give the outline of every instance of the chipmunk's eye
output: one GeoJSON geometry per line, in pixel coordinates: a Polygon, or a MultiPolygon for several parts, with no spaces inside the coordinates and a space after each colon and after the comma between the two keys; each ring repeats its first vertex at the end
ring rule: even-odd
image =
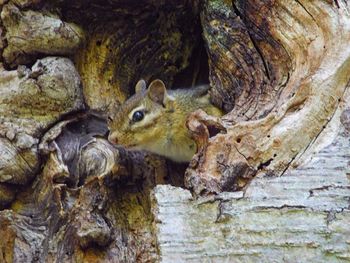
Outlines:
{"type": "Polygon", "coordinates": [[[132,121],[137,122],[141,121],[144,117],[144,112],[142,111],[137,111],[135,112],[134,112],[132,117],[132,121]]]}

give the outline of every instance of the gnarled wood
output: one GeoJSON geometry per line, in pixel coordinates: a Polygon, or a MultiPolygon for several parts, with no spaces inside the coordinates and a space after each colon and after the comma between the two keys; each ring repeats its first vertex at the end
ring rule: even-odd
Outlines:
{"type": "MultiPolygon", "coordinates": [[[[66,55],[73,54],[81,44],[84,38],[82,30],[77,25],[66,23],[53,15],[44,15],[41,13],[30,10],[26,11],[22,11],[16,7],[15,3],[8,3],[2,7],[1,16],[2,24],[5,30],[4,37],[7,43],[2,53],[5,62],[11,67],[35,61],[37,55],[66,55]]],[[[21,6],[26,6],[32,3],[22,3],[21,6]]]]}
{"type": "Polygon", "coordinates": [[[246,190],[235,192],[224,192],[214,196],[194,198],[188,190],[167,186],[158,186],[153,190],[152,210],[154,214],[161,262],[346,262],[350,261],[349,228],[350,219],[349,200],[350,196],[349,163],[350,153],[349,98],[350,92],[348,92],[347,103],[339,108],[324,134],[317,139],[315,145],[324,145],[317,153],[311,154],[312,160],[295,169],[288,169],[281,178],[262,174],[254,179],[246,190]]]}
{"type": "Polygon", "coordinates": [[[21,67],[17,70],[11,71],[7,71],[2,68],[0,78],[0,152],[1,156],[0,163],[0,184],[6,183],[1,188],[0,200],[1,206],[8,205],[17,189],[14,185],[24,185],[33,179],[38,171],[41,164],[41,157],[39,156],[38,147],[39,141],[46,130],[64,114],[74,111],[82,110],[84,107],[82,95],[80,88],[80,78],[71,61],[65,58],[49,57],[38,61],[32,68],[21,67]],[[12,192],[8,196],[5,192],[12,192]]]}
{"type": "MultiPolygon", "coordinates": [[[[67,17],[85,28],[88,35],[88,42],[85,48],[80,50],[76,57],[77,66],[83,81],[86,101],[90,108],[112,114],[125,99],[135,92],[134,87],[139,79],[144,79],[148,82],[154,79],[160,78],[166,83],[167,87],[171,87],[177,74],[182,71],[189,65],[192,52],[198,45],[200,38],[200,28],[196,16],[199,10],[189,2],[181,0],[168,2],[152,1],[132,1],[124,5],[122,1],[66,1],[69,8],[67,17]]],[[[178,81],[181,85],[184,81],[178,81]]]]}
{"type": "Polygon", "coordinates": [[[1,13],[0,32],[1,61],[6,69],[0,68],[0,243],[0,262],[153,262],[204,261],[299,260],[302,254],[306,260],[348,260],[349,250],[347,235],[349,190],[348,182],[349,94],[348,84],[350,73],[350,17],[343,1],[305,1],[267,0],[261,1],[185,0],[167,1],[75,0],[51,1],[29,0],[0,1],[1,13]],[[212,101],[228,112],[222,119],[214,118],[199,110],[189,118],[187,124],[198,144],[199,151],[191,162],[186,174],[186,185],[197,194],[217,193],[226,190],[241,190],[195,200],[189,191],[172,187],[157,187],[150,198],[150,193],[156,184],[170,183],[182,187],[185,167],[146,153],[126,151],[107,142],[106,137],[108,131],[104,117],[110,115],[132,92],[138,78],[165,80],[167,87],[190,86],[203,79],[208,60],[212,101]],[[314,161],[291,171],[309,157],[314,157],[314,161]],[[201,32],[207,54],[198,56],[204,49],[201,32]],[[63,55],[71,58],[50,57],[63,55]]]}
{"type": "MultiPolygon", "coordinates": [[[[206,192],[219,192],[223,190],[236,190],[245,186],[255,174],[262,172],[281,176],[290,165],[297,166],[297,160],[313,142],[332,118],[347,88],[350,77],[350,50],[348,44],[350,40],[350,19],[346,9],[337,7],[324,1],[292,1],[274,1],[259,5],[254,1],[247,1],[237,9],[241,9],[240,14],[250,13],[248,17],[244,16],[244,20],[249,20],[247,27],[249,33],[251,24],[257,25],[263,20],[269,33],[269,39],[274,39],[288,54],[293,66],[289,73],[289,78],[287,82],[281,80],[270,84],[273,90],[279,90],[277,93],[270,92],[268,86],[263,87],[264,92],[260,92],[256,95],[252,94],[242,99],[245,104],[256,109],[255,117],[264,116],[263,112],[271,112],[265,117],[249,122],[253,115],[246,120],[236,123],[240,118],[235,109],[223,117],[226,134],[220,134],[209,140],[207,149],[203,152],[199,153],[201,157],[197,165],[188,169],[185,183],[197,193],[206,192]],[[268,19],[263,19],[265,12],[259,12],[251,14],[251,9],[258,10],[268,10],[268,19]],[[266,98],[275,104],[272,111],[270,103],[266,103],[266,98]],[[254,107],[256,98],[258,107],[254,107]]],[[[209,24],[224,27],[226,18],[223,14],[232,15],[236,7],[223,1],[221,6],[208,4],[208,9],[219,18],[211,19],[209,24]]],[[[262,58],[272,64],[277,63],[285,64],[285,60],[276,60],[271,52],[271,46],[260,43],[261,47],[255,47],[262,58]]],[[[218,64],[227,65],[226,56],[234,60],[230,64],[241,65],[239,57],[235,56],[231,51],[220,57],[218,64]]],[[[218,76],[211,75],[213,85],[224,85],[228,91],[232,86],[218,76]]],[[[224,40],[219,39],[228,45],[227,41],[238,38],[236,33],[232,32],[224,40]]],[[[233,71],[232,80],[240,77],[240,71],[233,71]]],[[[250,75],[256,77],[258,73],[254,69],[249,69],[250,75]]],[[[249,50],[240,50],[244,57],[249,55],[249,50]]],[[[241,21],[237,17],[238,21],[229,28],[234,28],[236,24],[241,25],[241,21]]],[[[257,63],[255,67],[259,66],[266,69],[264,63],[257,63]]],[[[240,31],[245,31],[239,26],[240,31]]]]}

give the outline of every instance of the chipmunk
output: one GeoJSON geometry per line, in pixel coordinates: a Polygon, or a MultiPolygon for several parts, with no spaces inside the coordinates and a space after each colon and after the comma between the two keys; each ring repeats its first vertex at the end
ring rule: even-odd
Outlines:
{"type": "Polygon", "coordinates": [[[202,109],[208,114],[216,116],[223,116],[222,111],[210,103],[210,99],[208,93],[209,85],[185,90],[167,90],[164,83],[158,79],[151,82],[147,90],[145,80],[140,80],[136,85],[135,90],[135,94],[127,100],[121,106],[113,118],[110,118],[109,125],[110,132],[108,140],[113,143],[122,145],[127,148],[140,150],[144,150],[164,156],[176,162],[189,162],[197,150],[196,144],[191,138],[185,123],[190,113],[198,109],[202,109]]]}

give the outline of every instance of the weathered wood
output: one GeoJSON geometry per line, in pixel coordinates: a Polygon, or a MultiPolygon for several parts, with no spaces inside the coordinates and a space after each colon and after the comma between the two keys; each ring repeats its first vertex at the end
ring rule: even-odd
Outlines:
{"type": "Polygon", "coordinates": [[[349,246],[347,224],[349,220],[349,103],[349,65],[350,21],[347,6],[341,1],[295,1],[275,0],[257,1],[187,0],[165,1],[77,0],[71,1],[1,0],[0,43],[2,67],[0,73],[0,252],[0,262],[155,262],[161,257],[162,262],[197,261],[342,261],[349,261],[349,246]],[[134,85],[139,78],[162,78],[168,86],[195,85],[201,67],[206,68],[206,56],[200,56],[202,32],[208,57],[212,100],[228,112],[223,119],[210,117],[199,111],[189,118],[187,125],[191,129],[200,149],[187,170],[186,183],[197,194],[208,194],[229,190],[240,191],[195,199],[188,190],[164,186],[156,188],[150,201],[150,192],[156,184],[165,183],[183,187],[183,176],[186,165],[178,165],[155,156],[114,147],[105,140],[107,131],[105,117],[113,113],[120,103],[133,92],[134,85]],[[313,161],[307,164],[303,160],[313,156],[313,161]],[[87,112],[86,108],[98,111],[103,117],[94,112],[87,112]],[[71,58],[50,57],[62,54],[71,58]]]}
{"type": "MultiPolygon", "coordinates": [[[[197,16],[198,10],[190,1],[180,0],[163,2],[165,1],[129,1],[127,5],[122,1],[67,1],[67,18],[82,26],[86,30],[88,37],[88,44],[74,57],[84,85],[84,93],[86,101],[90,108],[112,114],[121,103],[134,92],[134,87],[139,79],[143,78],[148,82],[154,79],[160,78],[166,83],[167,87],[172,87],[177,75],[189,65],[193,50],[198,46],[200,39],[200,26],[197,16]]],[[[185,84],[184,80],[178,80],[178,85],[185,84]]]]}
{"type": "Polygon", "coordinates": [[[0,77],[0,176],[1,192],[0,205],[3,206],[8,204],[14,197],[14,192],[19,189],[13,185],[24,185],[33,179],[38,171],[41,164],[41,158],[38,152],[38,147],[39,141],[46,130],[62,116],[68,112],[82,110],[84,106],[82,95],[80,88],[80,78],[71,61],[65,58],[49,57],[38,61],[31,68],[21,67],[17,70],[11,71],[7,71],[2,67],[0,77]],[[5,192],[12,192],[12,194],[5,194],[5,192]]]}
{"type": "Polygon", "coordinates": [[[11,210],[4,210],[0,212],[0,233],[4,238],[0,240],[0,262],[83,262],[96,260],[106,262],[113,262],[117,259],[123,262],[132,262],[139,261],[144,262],[155,261],[157,257],[156,249],[152,232],[152,219],[149,208],[149,192],[159,178],[167,173],[164,162],[141,153],[128,153],[122,149],[117,149],[101,137],[108,131],[104,120],[91,115],[81,114],[61,122],[51,128],[43,137],[39,147],[41,156],[45,157],[45,165],[32,184],[20,192],[11,206],[11,210]]]}
{"type": "Polygon", "coordinates": [[[274,30],[286,30],[274,22],[275,17],[284,14],[277,11],[279,4],[275,1],[256,1],[205,1],[201,15],[204,37],[207,44],[210,72],[210,80],[213,87],[211,95],[214,102],[230,114],[230,121],[254,120],[265,117],[281,100],[280,94],[284,91],[292,70],[293,51],[288,50],[283,42],[276,37],[274,30]]]}
{"type": "MultiPolygon", "coordinates": [[[[21,66],[15,71],[2,70],[3,81],[1,115],[6,120],[0,134],[17,148],[16,140],[20,130],[25,136],[24,142],[31,145],[30,159],[24,162],[24,170],[20,165],[21,159],[10,162],[3,158],[2,175],[7,181],[0,186],[1,206],[9,208],[0,212],[0,231],[3,238],[0,242],[0,262],[78,262],[95,260],[99,261],[144,262],[154,261],[157,257],[149,200],[149,192],[156,183],[170,181],[177,185],[183,185],[183,180],[179,174],[184,172],[184,166],[179,168],[170,162],[166,165],[163,159],[142,153],[129,153],[122,149],[116,149],[103,138],[107,132],[105,120],[86,113],[76,113],[85,108],[81,98],[84,91],[87,106],[108,115],[128,94],[133,93],[132,85],[141,75],[146,78],[159,77],[160,73],[171,83],[175,75],[187,66],[191,52],[199,38],[197,24],[181,25],[192,19],[195,11],[190,4],[180,1],[171,5],[179,11],[178,16],[163,3],[148,3],[144,13],[138,11],[131,15],[129,5],[108,1],[112,8],[105,10],[105,3],[67,1],[59,5],[59,1],[36,5],[41,1],[9,1],[1,4],[2,10],[1,32],[2,36],[2,55],[6,67],[16,67],[19,63],[33,63],[39,55],[51,54],[71,55],[82,44],[84,36],[88,37],[86,46],[76,54],[74,60],[82,76],[84,87],[80,82],[80,78],[70,60],[62,58],[46,58],[36,63],[32,68],[21,66]],[[8,181],[9,168],[17,170],[10,173],[16,180],[8,181]],[[94,25],[94,14],[99,14],[100,21],[94,25]],[[157,24],[148,24],[149,19],[157,19],[157,24]],[[29,164],[35,168],[27,172],[29,164]],[[154,8],[160,12],[159,16],[154,13],[154,8]],[[18,190],[17,184],[22,184],[23,188],[18,190]],[[34,12],[27,7],[39,9],[34,12]],[[79,27],[73,21],[80,23],[79,27]]],[[[145,8],[144,4],[135,3],[139,7],[145,8]]],[[[17,149],[9,153],[20,154],[17,149]]]]}
{"type": "MultiPolygon", "coordinates": [[[[4,38],[6,39],[6,45],[3,50],[2,55],[6,64],[12,67],[35,61],[38,55],[66,55],[73,54],[81,44],[84,38],[83,32],[77,25],[66,23],[53,15],[43,15],[42,13],[30,10],[26,11],[21,11],[15,4],[10,2],[2,7],[1,16],[2,24],[5,30],[4,38]]],[[[29,3],[22,3],[22,7],[29,5],[29,3]]]]}
{"type": "Polygon", "coordinates": [[[161,262],[346,262],[350,260],[349,228],[350,218],[349,202],[350,198],[350,167],[349,163],[350,155],[350,128],[349,124],[350,112],[349,103],[347,110],[339,110],[330,124],[328,131],[320,137],[316,143],[320,148],[322,143],[324,148],[317,153],[312,155],[312,160],[294,170],[290,169],[280,177],[265,174],[253,179],[246,191],[232,192],[225,192],[215,196],[194,198],[188,190],[167,186],[157,186],[153,193],[153,203],[152,209],[155,219],[161,262]],[[329,145],[324,147],[325,143],[329,145]]]}
{"type": "MultiPolygon", "coordinates": [[[[240,189],[248,183],[254,175],[264,172],[280,175],[310,146],[332,118],[347,89],[350,78],[350,50],[348,44],[350,40],[350,21],[348,7],[343,5],[339,9],[333,2],[318,1],[267,1],[259,4],[253,1],[234,1],[208,1],[209,21],[207,27],[223,28],[225,38],[213,34],[210,39],[215,47],[220,44],[225,46],[208,52],[220,53],[215,69],[218,64],[228,70],[224,65],[246,65],[239,62],[250,57],[250,49],[233,49],[221,54],[230,41],[243,38],[243,44],[247,36],[239,37],[233,29],[244,33],[254,31],[256,25],[264,24],[261,34],[270,34],[264,38],[268,43],[261,41],[254,46],[256,50],[267,63],[257,61],[246,71],[254,77],[265,76],[262,72],[271,71],[269,75],[277,77],[278,81],[262,87],[262,91],[249,94],[249,90],[244,90],[238,100],[244,100],[222,119],[226,132],[209,139],[204,132],[201,141],[208,140],[208,147],[197,155],[187,171],[186,185],[197,193],[206,193],[240,189]],[[287,53],[293,67],[286,73],[283,69],[286,65],[285,55],[281,55],[281,61],[274,57],[271,43],[278,43],[276,54],[282,53],[281,46],[287,53]],[[247,105],[251,114],[243,119],[238,115],[242,104],[247,105]],[[239,3],[237,8],[248,28],[241,28],[242,21],[234,15],[236,3],[239,3]],[[238,20],[229,26],[225,24],[227,19],[232,16],[238,20]],[[258,73],[253,67],[264,67],[258,73]],[[275,70],[279,63],[281,63],[280,71],[275,70]],[[235,52],[240,52],[242,57],[235,56],[235,52]],[[289,76],[287,81],[282,81],[287,74],[289,76]],[[278,92],[271,92],[270,88],[278,92]]],[[[236,86],[227,82],[226,75],[216,75],[213,68],[211,76],[213,86],[224,87],[230,97],[230,88],[236,86]]],[[[231,81],[241,77],[241,70],[232,71],[231,81]]],[[[248,78],[248,84],[241,86],[247,89],[252,85],[248,78]]],[[[194,131],[197,137],[199,131],[194,131]]]]}

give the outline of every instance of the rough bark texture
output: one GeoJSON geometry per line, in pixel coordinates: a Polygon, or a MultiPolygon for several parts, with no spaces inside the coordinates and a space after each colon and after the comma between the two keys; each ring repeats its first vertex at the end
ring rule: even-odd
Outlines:
{"type": "Polygon", "coordinates": [[[0,42],[0,237],[0,262],[120,262],[243,261],[299,261],[302,253],[304,261],[349,261],[349,255],[349,168],[350,106],[348,83],[350,78],[350,11],[345,1],[302,1],[268,0],[263,1],[185,0],[168,1],[74,0],[7,0],[1,1],[0,42]],[[213,118],[198,110],[188,119],[187,124],[200,149],[189,165],[179,165],[147,153],[129,152],[108,142],[106,120],[133,91],[134,84],[141,77],[148,81],[157,78],[163,79],[168,87],[190,86],[210,80],[212,101],[228,113],[222,118],[213,118]],[[194,198],[190,191],[174,187],[185,186],[193,190],[194,198]],[[152,191],[157,184],[170,184],[174,186],[159,186],[152,191]]]}
{"type": "Polygon", "coordinates": [[[188,190],[169,186],[157,186],[153,192],[152,209],[155,219],[161,262],[349,262],[350,258],[349,230],[350,216],[349,202],[350,198],[350,169],[349,160],[350,156],[349,95],[347,106],[338,110],[324,133],[314,143],[323,149],[314,154],[315,148],[307,155],[312,158],[296,169],[288,169],[280,178],[265,173],[254,179],[245,191],[225,192],[215,196],[194,198],[188,190]]]}
{"type": "MultiPolygon", "coordinates": [[[[13,185],[24,185],[31,181],[35,175],[39,171],[40,163],[40,156],[38,152],[38,145],[42,136],[49,127],[65,114],[72,111],[76,111],[84,109],[80,80],[79,75],[71,61],[65,58],[48,57],[38,61],[30,68],[23,66],[13,71],[6,71],[2,69],[0,81],[1,81],[0,98],[0,152],[1,156],[0,165],[0,182],[6,191],[15,191],[19,189],[13,185]]],[[[5,198],[7,200],[0,200],[0,205],[7,205],[11,199],[5,198]]]]}
{"type": "MultiPolygon", "coordinates": [[[[209,139],[205,132],[201,141],[207,140],[207,146],[197,154],[186,173],[186,185],[197,193],[217,193],[224,190],[237,190],[245,186],[253,176],[262,172],[278,175],[282,175],[290,165],[297,166],[297,160],[313,143],[332,118],[348,87],[350,71],[350,51],[349,47],[350,35],[348,8],[342,4],[340,9],[330,2],[321,1],[251,1],[208,1],[206,5],[204,23],[207,32],[218,30],[222,33],[213,34],[206,38],[212,47],[209,53],[210,63],[210,79],[215,92],[226,98],[236,98],[236,102],[231,112],[224,116],[220,124],[225,132],[209,139]],[[217,64],[223,66],[221,71],[217,64]],[[241,77],[243,69],[245,77],[241,77]],[[230,41],[235,41],[233,47],[230,41]],[[225,65],[232,65],[232,69],[225,65]],[[232,90],[236,86],[240,87],[232,90]]],[[[205,122],[206,117],[197,118],[193,116],[193,121],[205,122]]],[[[199,129],[194,131],[198,137],[199,129]]]]}
{"type": "MultiPolygon", "coordinates": [[[[92,1],[88,4],[83,1],[67,1],[67,18],[82,25],[87,32],[88,38],[85,48],[80,50],[76,57],[77,65],[81,74],[84,87],[84,93],[87,103],[91,108],[112,114],[116,107],[134,92],[133,88],[139,79],[143,77],[147,82],[160,76],[169,87],[173,84],[175,76],[189,65],[189,60],[194,48],[198,46],[200,38],[199,21],[194,18],[198,10],[188,2],[178,0],[165,3],[161,1],[132,1],[127,4],[121,4],[117,1],[110,3],[110,10],[106,9],[104,1],[92,1]]],[[[184,84],[181,80],[179,84],[184,84]]]]}
{"type": "Polygon", "coordinates": [[[35,61],[38,55],[68,55],[73,53],[79,46],[82,41],[83,36],[83,32],[78,26],[64,22],[54,15],[45,15],[39,12],[30,10],[26,11],[21,11],[16,5],[16,1],[13,3],[9,3],[3,6],[1,14],[2,23],[6,31],[4,36],[7,42],[7,44],[3,52],[4,61],[9,65],[13,67],[17,65],[35,61]]]}

